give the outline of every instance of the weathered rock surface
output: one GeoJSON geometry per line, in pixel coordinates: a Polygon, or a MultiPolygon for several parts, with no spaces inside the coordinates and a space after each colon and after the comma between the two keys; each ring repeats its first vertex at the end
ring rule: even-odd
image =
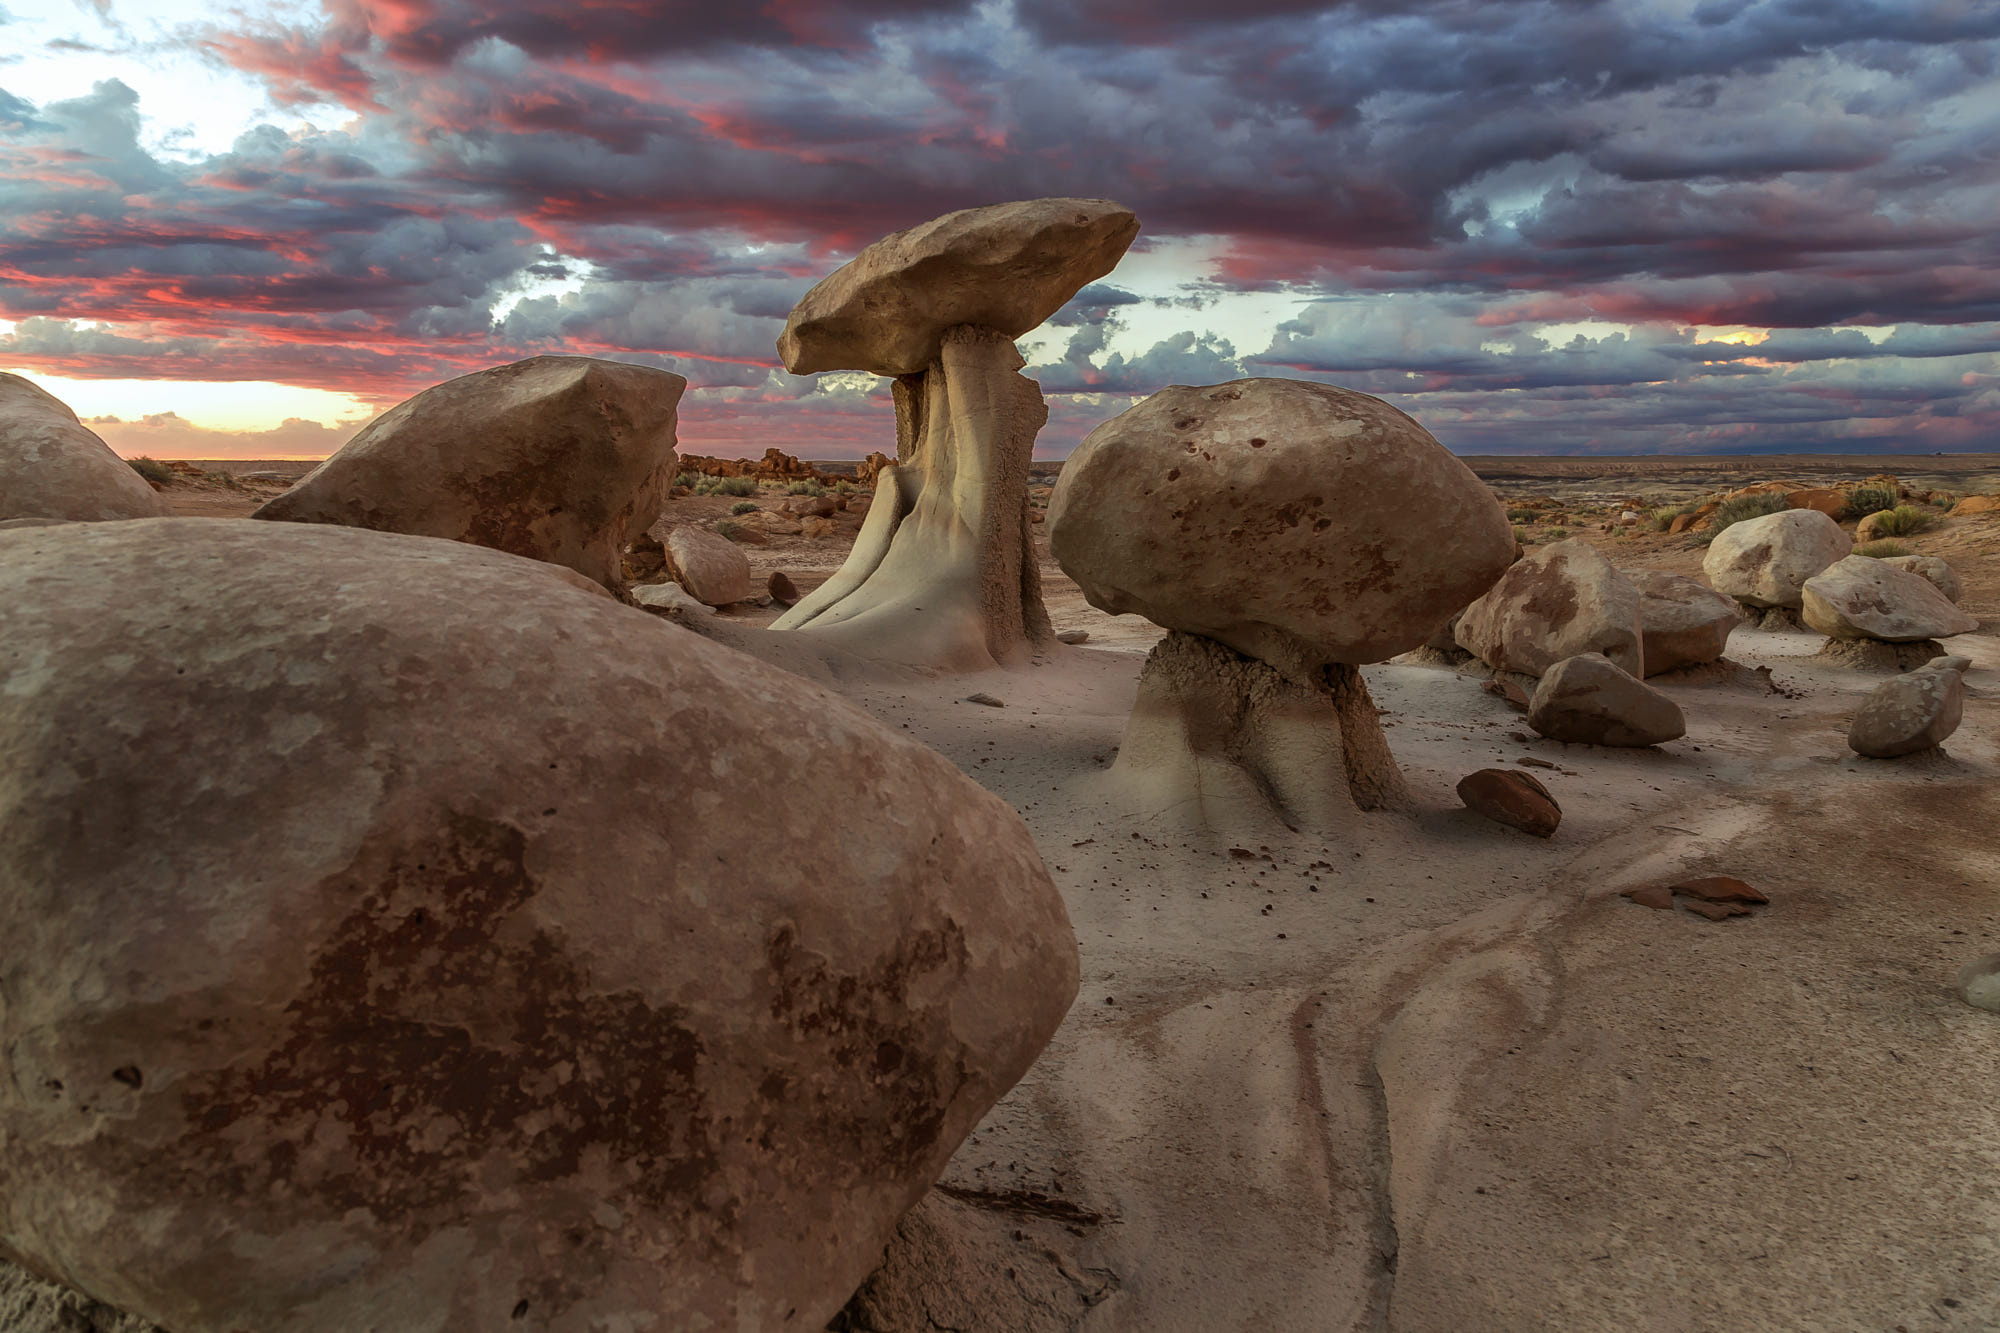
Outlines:
{"type": "Polygon", "coordinates": [[[917,375],[937,360],[945,330],[971,324],[1015,339],[1040,325],[1084,285],[1111,272],[1137,235],[1140,222],[1130,210],[1105,199],[1050,198],[1006,203],[951,213],[875,242],[808,292],[793,310],[777,345],[782,361],[794,375],[831,370],[860,370],[886,376],[917,375]]]}
{"type": "Polygon", "coordinates": [[[1414,420],[1378,399],[1332,386],[1281,379],[1250,379],[1204,388],[1173,385],[1092,431],[1066,463],[1050,502],[1050,551],[1095,607],[1113,614],[1136,613],[1168,628],[1207,636],[1274,665],[1377,662],[1417,647],[1505,572],[1515,549],[1510,526],[1490,491],[1414,420]]]}
{"type": "Polygon", "coordinates": [[[710,615],[714,614],[714,608],[698,600],[677,583],[670,582],[635,586],[629,590],[632,598],[640,607],[671,612],[710,615]]]}
{"type": "Polygon", "coordinates": [[[893,1229],[986,1109],[1031,1063],[1075,995],[1078,961],[1063,907],[1018,816],[947,762],[823,690],[617,604],[571,571],[461,544],[301,525],[173,519],[18,530],[0,536],[0,922],[12,944],[0,961],[0,1037],[11,1075],[0,1083],[0,1250],[177,1333],[265,1330],[820,1328],[876,1264],[893,1229]],[[730,811],[781,810],[746,856],[730,811]]]}
{"type": "Polygon", "coordinates": [[[0,372],[0,520],[32,518],[53,520],[96,521],[166,516],[172,512],[166,501],[100,438],[81,423],[69,406],[24,377],[0,372]]]}
{"type": "Polygon", "coordinates": [[[259,507],[253,518],[350,526],[468,542],[568,567],[608,587],[621,579],[621,551],[656,521],[676,474],[676,406],[687,381],[666,371],[604,360],[565,356],[535,358],[453,379],[408,399],[373,422],[290,490],[259,507]]]}
{"type": "Polygon", "coordinates": [[[1955,988],[1960,998],[1968,1005],[2000,1014],[2000,953],[1983,955],[1962,966],[1955,979],[1955,988]]]}
{"type": "Polygon", "coordinates": [[[711,607],[718,607],[746,599],[752,594],[749,560],[730,540],[705,529],[684,525],[671,529],[665,542],[669,568],[675,579],[690,595],[711,607]]]}
{"type": "Polygon", "coordinates": [[[773,571],[767,580],[767,593],[777,605],[788,609],[800,600],[801,594],[791,579],[781,571],[773,571]]]}
{"type": "Polygon", "coordinates": [[[1539,676],[1558,661],[1584,653],[1601,653],[1635,676],[1644,674],[1642,596],[1637,586],[1585,541],[1576,537],[1543,547],[1508,568],[1492,588],[1465,610],[1457,631],[1459,644],[1494,668],[1539,676]]]}
{"type": "Polygon", "coordinates": [[[1656,570],[1623,571],[1639,590],[1644,672],[1648,677],[1721,658],[1731,632],[1743,621],[1736,602],[1689,577],[1656,570]]]}
{"type": "Polygon", "coordinates": [[[1847,556],[1804,584],[1802,617],[1808,626],[1835,639],[1871,638],[1891,642],[1908,642],[1968,633],[1978,628],[1978,621],[1955,607],[1933,582],[1919,574],[1866,556],[1847,556]]]}
{"type": "Polygon", "coordinates": [[[1922,576],[1933,584],[1952,604],[1958,604],[1962,595],[1962,584],[1957,574],[1945,560],[1934,556],[1910,555],[1884,558],[1882,563],[1922,576]]]}
{"type": "Polygon", "coordinates": [[[1949,516],[1954,517],[1969,517],[1993,512],[2000,509],[2000,496],[1988,495],[1976,495],[1965,497],[1958,501],[1951,510],[1949,516]]]}
{"type": "Polygon", "coordinates": [[[1720,532],[1709,546],[1703,562],[1704,573],[1716,591],[1759,607],[1800,607],[1804,583],[1850,553],[1854,543],[1833,519],[1815,509],[1793,509],[1738,522],[1720,532]]]}
{"type": "Polygon", "coordinates": [[[1843,491],[1831,488],[1810,488],[1790,491],[1786,495],[1786,504],[1793,509],[1810,509],[1819,511],[1831,518],[1838,519],[1847,507],[1847,496],[1843,491]]]}
{"type": "Polygon", "coordinates": [[[1527,773],[1516,770],[1490,768],[1477,771],[1460,780],[1455,789],[1466,807],[1485,817],[1539,837],[1551,837],[1561,821],[1560,807],[1542,783],[1527,773]]]}
{"type": "Polygon", "coordinates": [[[1627,673],[1600,653],[1585,653],[1561,661],[1545,672],[1529,704],[1528,723],[1537,733],[1555,740],[1613,746],[1636,747],[1663,743],[1686,734],[1685,719],[1679,707],[1665,695],[1627,673]]]}
{"type": "Polygon", "coordinates": [[[1952,735],[1962,721],[1964,698],[1963,672],[1970,660],[1961,656],[1938,657],[1927,667],[1883,681],[1868,695],[1855,714],[1848,733],[1848,744],[1856,753],[1875,758],[1892,758],[1933,748],[1952,735]]]}

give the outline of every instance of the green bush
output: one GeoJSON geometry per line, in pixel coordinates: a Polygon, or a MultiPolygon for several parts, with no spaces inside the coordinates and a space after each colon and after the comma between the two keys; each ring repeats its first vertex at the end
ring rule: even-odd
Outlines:
{"type": "Polygon", "coordinates": [[[1858,519],[1873,513],[1895,508],[1899,500],[1893,489],[1876,486],[1862,486],[1848,492],[1842,514],[1843,518],[1858,519]]]}
{"type": "Polygon", "coordinates": [[[757,512],[760,507],[753,501],[744,500],[737,502],[731,506],[730,513],[735,516],[740,516],[757,512]]]}
{"type": "Polygon", "coordinates": [[[1565,528],[1555,528],[1546,531],[1544,535],[1547,541],[1556,542],[1568,539],[1569,533],[1565,528]]]}
{"type": "Polygon", "coordinates": [[[1531,523],[1539,519],[1539,511],[1535,509],[1513,507],[1506,510],[1508,520],[1513,523],[1531,523]]]}
{"type": "Polygon", "coordinates": [[[674,486],[692,490],[698,486],[703,479],[701,475],[693,472],[681,472],[676,475],[674,486]]]}
{"type": "Polygon", "coordinates": [[[822,484],[815,480],[805,480],[790,483],[787,488],[787,494],[797,496],[806,496],[819,499],[827,494],[827,490],[822,484]]]}
{"type": "Polygon", "coordinates": [[[726,520],[717,524],[714,530],[717,534],[726,538],[733,539],[744,530],[742,525],[726,520]]]}
{"type": "Polygon", "coordinates": [[[1868,542],[1855,547],[1852,554],[1880,559],[1904,556],[1912,553],[1908,547],[1897,541],[1884,539],[1868,542]]]}
{"type": "Polygon", "coordinates": [[[746,477],[703,477],[694,488],[696,494],[703,496],[748,496],[756,494],[758,489],[755,479],[746,477]]]}
{"type": "Polygon", "coordinates": [[[1652,525],[1655,530],[1661,532],[1669,531],[1674,520],[1680,516],[1698,512],[1700,506],[1695,504],[1684,504],[1653,509],[1650,515],[1652,525]]]}
{"type": "Polygon", "coordinates": [[[853,484],[845,480],[836,481],[834,489],[839,496],[850,496],[855,493],[856,488],[853,484]]]}
{"type": "Polygon", "coordinates": [[[1912,505],[1899,505],[1890,510],[1878,511],[1872,516],[1876,532],[1886,537],[1899,537],[1910,536],[1928,529],[1935,525],[1939,518],[1934,511],[1912,505]]]}
{"type": "Polygon", "coordinates": [[[1746,520],[1784,511],[1789,507],[1784,496],[1772,493],[1756,493],[1737,497],[1721,504],[1713,514],[1707,536],[1711,539],[1732,525],[1746,520]]]}
{"type": "Polygon", "coordinates": [[[1515,541],[1520,544],[1525,545],[1529,542],[1529,532],[1524,526],[1515,525],[1512,530],[1515,541]]]}
{"type": "Polygon", "coordinates": [[[175,476],[174,472],[162,463],[145,456],[127,460],[130,467],[139,475],[150,483],[165,484],[175,476]]]}

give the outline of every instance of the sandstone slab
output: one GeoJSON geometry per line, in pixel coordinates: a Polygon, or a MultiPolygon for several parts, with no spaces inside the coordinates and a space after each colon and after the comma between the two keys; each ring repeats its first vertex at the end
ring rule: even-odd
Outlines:
{"type": "Polygon", "coordinates": [[[1585,653],[1561,661],[1545,672],[1529,706],[1528,725],[1547,738],[1569,742],[1638,748],[1663,743],[1686,734],[1683,712],[1670,698],[1621,669],[1602,654],[1585,653]]]}
{"type": "Polygon", "coordinates": [[[462,541],[565,566],[609,587],[621,579],[623,549],[656,521],[676,475],[677,404],[687,381],[666,371],[592,358],[539,357],[463,376],[426,390],[383,414],[291,489],[254,512],[259,519],[340,525],[462,541]]]}
{"type": "Polygon", "coordinates": [[[1715,591],[1758,607],[1801,607],[1804,583],[1850,553],[1854,543],[1833,519],[1815,509],[1792,509],[1735,523],[1716,536],[1704,556],[1703,571],[1715,591]]]}
{"type": "Polygon", "coordinates": [[[1561,821],[1560,807],[1541,782],[1530,775],[1517,770],[1482,769],[1461,779],[1455,788],[1462,802],[1476,813],[1539,837],[1551,837],[1561,821]]]}
{"type": "Polygon", "coordinates": [[[1275,665],[1377,662],[1417,647],[1505,572],[1515,550],[1510,524],[1489,490],[1415,421],[1377,398],[1321,384],[1279,379],[1248,379],[1210,387],[1170,386],[1090,433],[1064,467],[1049,506],[1050,551],[1095,607],[1112,614],[1137,613],[1164,627],[1206,636],[1275,665]]]}
{"type": "Polygon", "coordinates": [[[462,544],[303,525],[170,518],[0,534],[0,924],[13,944],[0,961],[0,1040],[11,1074],[0,1086],[0,1252],[180,1333],[268,1330],[821,1328],[878,1261],[894,1227],[994,1100],[1024,1072],[1071,1004],[1078,962],[1063,906],[1018,815],[943,759],[820,688],[616,603],[572,571],[462,544]],[[733,814],[769,810],[747,855],[733,814]]]}
{"type": "Polygon", "coordinates": [[[28,518],[75,521],[99,521],[166,516],[172,512],[167,502],[98,436],[83,425],[67,405],[24,377],[0,372],[0,521],[28,518]]]}
{"type": "Polygon", "coordinates": [[[1457,630],[1458,643],[1492,667],[1539,677],[1556,662],[1584,653],[1601,653],[1634,676],[1644,674],[1642,596],[1636,585],[1583,539],[1573,538],[1545,546],[1509,567],[1492,588],[1467,608],[1457,630]]]}
{"type": "Polygon", "coordinates": [[[677,583],[695,598],[711,607],[718,607],[747,599],[752,594],[749,560],[729,539],[702,528],[684,525],[671,529],[665,542],[670,569],[677,583]]]}
{"type": "Polygon", "coordinates": [[[1140,222],[1129,209],[1102,199],[1048,198],[957,211],[875,242],[808,292],[793,310],[778,341],[779,356],[794,375],[830,370],[860,370],[891,377],[920,374],[937,359],[945,330],[962,325],[979,326],[1013,340],[1037,327],[1088,283],[1111,272],[1137,235],[1140,222]]]}
{"type": "Polygon", "coordinates": [[[1726,647],[1729,635],[1743,620],[1737,603],[1689,577],[1656,570],[1623,571],[1639,590],[1644,672],[1649,676],[1720,659],[1726,647]]]}
{"type": "Polygon", "coordinates": [[[1968,633],[1978,628],[1977,620],[1955,607],[1931,580],[1918,573],[1864,556],[1848,556],[1803,584],[1803,619],[1809,627],[1837,639],[1867,638],[1891,642],[1911,642],[1968,633]]]}
{"type": "Polygon", "coordinates": [[[1931,749],[1950,737],[1962,721],[1964,702],[1963,657],[1944,657],[1921,669],[1888,679],[1872,690],[1854,715],[1848,734],[1849,747],[1857,753],[1874,758],[1892,758],[1931,749]]]}

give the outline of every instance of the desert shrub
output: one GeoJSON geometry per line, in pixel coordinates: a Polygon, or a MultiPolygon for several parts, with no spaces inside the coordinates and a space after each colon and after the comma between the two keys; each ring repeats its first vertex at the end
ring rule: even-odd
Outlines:
{"type": "Polygon", "coordinates": [[[1876,532],[1888,537],[1910,536],[1928,529],[1936,524],[1937,516],[1934,511],[1912,505],[1899,505],[1887,511],[1877,511],[1873,516],[1876,532]]]}
{"type": "Polygon", "coordinates": [[[800,495],[815,498],[820,498],[827,494],[827,490],[819,481],[809,479],[802,481],[796,481],[789,484],[786,489],[789,495],[800,495]]]}
{"type": "Polygon", "coordinates": [[[835,493],[841,496],[849,496],[855,493],[856,489],[853,484],[845,480],[836,481],[834,489],[835,493]]]}
{"type": "Polygon", "coordinates": [[[1551,542],[1556,542],[1568,539],[1569,533],[1565,528],[1553,528],[1545,532],[1544,537],[1551,542]]]}
{"type": "Polygon", "coordinates": [[[1654,530],[1662,532],[1669,531],[1674,520],[1680,516],[1698,512],[1700,506],[1691,504],[1657,508],[1651,511],[1650,520],[1654,530]]]}
{"type": "Polygon", "coordinates": [[[1857,519],[1880,511],[1896,508],[1898,497],[1893,489],[1876,486],[1859,486],[1848,493],[1841,517],[1857,519]]]}
{"type": "Polygon", "coordinates": [[[1515,541],[1520,544],[1527,545],[1531,537],[1528,531],[1524,526],[1516,525],[1512,530],[1515,541]]]}
{"type": "Polygon", "coordinates": [[[1756,493],[1737,497],[1721,504],[1713,514],[1707,535],[1711,538],[1736,523],[1750,519],[1784,511],[1789,507],[1784,496],[1771,493],[1756,493]]]}
{"type": "Polygon", "coordinates": [[[753,501],[743,500],[737,502],[731,506],[730,513],[735,516],[741,516],[759,511],[759,506],[753,501]]]}
{"type": "Polygon", "coordinates": [[[1904,556],[1912,553],[1908,547],[1897,541],[1885,539],[1865,543],[1855,547],[1852,554],[1880,559],[1904,556]]]}
{"type": "Polygon", "coordinates": [[[1509,521],[1513,523],[1527,523],[1535,521],[1540,515],[1536,509],[1516,507],[1511,507],[1506,510],[1509,521]]]}
{"type": "Polygon", "coordinates": [[[757,484],[754,479],[746,477],[703,477],[694,488],[696,494],[704,496],[718,495],[723,496],[749,496],[757,493],[757,484]]]}
{"type": "Polygon", "coordinates": [[[697,487],[702,480],[701,475],[693,472],[681,472],[676,475],[674,486],[692,490],[697,487]]]}
{"type": "Polygon", "coordinates": [[[744,531],[742,525],[726,520],[717,524],[714,530],[717,534],[729,539],[733,539],[744,531]]]}
{"type": "Polygon", "coordinates": [[[145,456],[127,460],[130,467],[146,481],[156,484],[165,484],[173,478],[174,472],[164,464],[145,456]]]}

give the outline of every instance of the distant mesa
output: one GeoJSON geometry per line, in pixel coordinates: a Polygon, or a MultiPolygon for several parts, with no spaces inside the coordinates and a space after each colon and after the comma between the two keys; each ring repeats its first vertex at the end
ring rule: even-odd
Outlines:
{"type": "Polygon", "coordinates": [[[166,516],[173,511],[164,499],[60,400],[24,377],[0,372],[0,521],[31,518],[89,522],[166,516]]]}
{"type": "Polygon", "coordinates": [[[656,521],[676,476],[677,405],[687,381],[659,369],[584,357],[538,357],[460,377],[425,390],[379,417],[297,484],[253,513],[257,519],[338,525],[461,541],[565,566],[607,587],[622,580],[621,551],[656,521]]]}

